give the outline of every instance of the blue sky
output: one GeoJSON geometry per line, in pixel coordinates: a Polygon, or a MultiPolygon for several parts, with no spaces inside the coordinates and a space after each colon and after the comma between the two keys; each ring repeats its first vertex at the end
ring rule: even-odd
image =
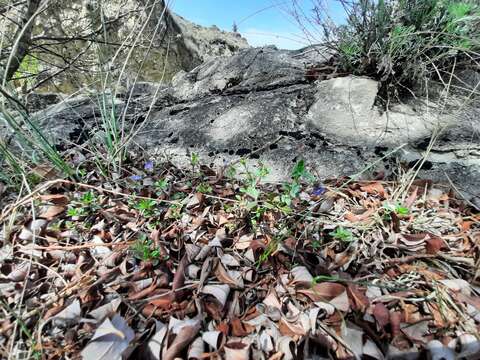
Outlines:
{"type": "MultiPolygon", "coordinates": [[[[309,41],[305,33],[293,18],[291,14],[292,0],[170,0],[171,8],[178,14],[191,21],[204,26],[215,25],[222,29],[231,31],[234,21],[238,26],[238,30],[248,41],[250,45],[257,46],[273,44],[280,48],[295,49],[309,45],[309,41]]],[[[343,17],[341,8],[336,0],[324,0],[329,13],[336,22],[340,21],[343,17]]],[[[319,0],[296,0],[300,10],[307,16],[311,16],[314,2],[319,0]]],[[[313,38],[319,39],[321,35],[317,27],[308,26],[308,30],[313,38]]]]}

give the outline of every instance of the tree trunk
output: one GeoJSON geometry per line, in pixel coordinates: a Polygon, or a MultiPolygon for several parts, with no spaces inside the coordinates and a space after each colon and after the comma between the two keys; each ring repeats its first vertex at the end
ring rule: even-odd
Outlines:
{"type": "Polygon", "coordinates": [[[29,21],[35,14],[40,6],[41,0],[28,0],[25,12],[19,22],[19,26],[14,37],[14,41],[18,41],[18,44],[12,48],[13,54],[11,57],[10,63],[6,72],[6,77],[7,81],[11,79],[18,69],[21,63],[25,57],[28,53],[30,46],[34,21],[29,21]]]}

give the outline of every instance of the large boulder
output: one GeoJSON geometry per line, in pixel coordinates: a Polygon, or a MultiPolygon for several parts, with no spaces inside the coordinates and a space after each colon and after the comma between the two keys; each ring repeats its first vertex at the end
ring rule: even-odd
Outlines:
{"type": "MultiPolygon", "coordinates": [[[[411,167],[427,156],[418,175],[422,177],[454,184],[470,199],[474,200],[480,195],[477,186],[480,173],[480,121],[477,108],[471,106],[453,109],[440,100],[413,99],[403,103],[391,104],[387,111],[380,103],[377,82],[371,79],[351,76],[337,77],[333,74],[330,79],[313,81],[305,75],[313,67],[320,67],[329,60],[329,54],[322,47],[313,47],[296,51],[278,50],[273,47],[245,49],[230,57],[219,57],[211,59],[189,72],[176,74],[171,86],[150,86],[146,96],[131,96],[125,113],[127,119],[136,119],[135,137],[130,145],[144,148],[152,155],[167,156],[173,161],[187,164],[189,152],[196,152],[207,161],[216,164],[224,164],[246,155],[253,162],[259,159],[272,169],[272,178],[286,179],[294,162],[303,157],[320,179],[361,173],[370,177],[373,171],[389,172],[396,158],[406,167],[411,167]]],[[[66,116],[67,108],[50,107],[43,112],[43,123],[57,140],[65,136],[66,124],[58,126],[66,116]]],[[[81,124],[82,131],[95,131],[96,104],[84,104],[75,110],[83,115],[81,122],[71,120],[67,122],[81,124]]]]}

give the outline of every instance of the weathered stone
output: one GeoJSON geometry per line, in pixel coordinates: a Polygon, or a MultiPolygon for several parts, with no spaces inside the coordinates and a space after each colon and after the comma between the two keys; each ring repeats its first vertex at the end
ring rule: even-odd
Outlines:
{"type": "Polygon", "coordinates": [[[236,56],[215,58],[199,66],[188,73],[182,72],[176,75],[172,81],[174,94],[180,99],[185,100],[198,98],[206,95],[224,92],[230,94],[263,91],[296,84],[306,84],[306,69],[309,65],[328,60],[331,55],[324,47],[314,47],[298,51],[278,50],[273,46],[267,47],[243,50],[236,56]]]}
{"type": "Polygon", "coordinates": [[[378,83],[372,79],[347,76],[320,82],[317,86],[316,100],[311,107],[306,117],[308,121],[312,126],[328,136],[341,139],[342,143],[353,145],[388,146],[397,146],[403,143],[417,142],[431,135],[435,128],[444,125],[447,119],[440,120],[435,114],[424,111],[417,112],[414,106],[419,104],[397,104],[390,106],[389,111],[385,111],[375,105],[378,92],[378,83]]]}
{"type": "Polygon", "coordinates": [[[38,93],[34,92],[27,95],[26,100],[26,107],[31,110],[38,111],[44,109],[49,106],[63,101],[61,100],[67,96],[61,94],[55,93],[38,93]]]}
{"type": "Polygon", "coordinates": [[[103,131],[102,124],[102,113],[101,109],[104,101],[108,113],[104,116],[110,116],[109,110],[114,103],[114,112],[119,119],[124,108],[124,101],[117,99],[112,100],[107,94],[104,98],[101,94],[88,96],[83,95],[68,99],[58,104],[49,107],[32,115],[32,117],[39,125],[43,130],[48,139],[53,143],[59,145],[64,148],[72,146],[72,144],[82,144],[86,142],[90,139],[97,140],[103,131]]]}
{"type": "MultiPolygon", "coordinates": [[[[429,153],[419,176],[447,183],[451,181],[472,201],[480,195],[477,188],[480,165],[480,157],[478,109],[470,107],[453,112],[431,101],[427,102],[422,99],[411,100],[403,104],[391,105],[388,112],[377,105],[377,83],[371,79],[352,77],[335,78],[312,83],[305,78],[306,68],[328,60],[327,53],[321,61],[322,48],[286,51],[268,47],[243,50],[231,57],[219,57],[208,61],[189,72],[178,74],[170,86],[148,86],[148,97],[132,96],[125,114],[127,120],[137,119],[136,134],[132,142],[153,155],[158,154],[180,164],[188,164],[189,153],[195,151],[204,161],[222,165],[241,156],[248,156],[251,163],[260,160],[272,169],[271,179],[287,179],[293,164],[302,157],[318,177],[323,178],[351,175],[361,172],[368,177],[372,170],[388,172],[395,156],[409,168],[429,153]],[[149,103],[154,103],[154,107],[146,117],[149,103]],[[400,150],[387,156],[391,150],[403,145],[400,150]],[[432,138],[436,139],[432,147],[428,145],[432,138]]],[[[74,123],[77,128],[94,130],[98,121],[98,109],[94,103],[77,104],[76,108],[81,117],[69,110],[73,105],[67,107],[49,108],[45,111],[44,124],[51,136],[57,139],[66,138],[74,123]]],[[[121,112],[125,107],[125,96],[116,108],[121,112]]]]}
{"type": "Polygon", "coordinates": [[[480,91],[480,73],[478,70],[470,69],[465,69],[455,74],[454,85],[458,88],[456,89],[465,90],[468,92],[473,90],[477,92],[477,95],[480,91]]]}

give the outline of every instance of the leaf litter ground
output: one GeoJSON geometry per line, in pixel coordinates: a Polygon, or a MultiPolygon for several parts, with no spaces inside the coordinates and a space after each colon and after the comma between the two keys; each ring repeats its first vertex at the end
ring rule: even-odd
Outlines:
{"type": "Polygon", "coordinates": [[[116,182],[92,178],[87,184],[58,180],[49,181],[5,206],[1,216],[3,245],[0,251],[0,351],[3,358],[168,359],[297,359],[320,358],[349,359],[419,358],[427,354],[435,359],[470,358],[479,353],[480,300],[478,282],[480,215],[445,188],[420,180],[407,187],[397,182],[335,180],[318,185],[299,163],[292,173],[292,182],[285,184],[260,183],[267,169],[245,170],[242,177],[193,165],[192,171],[183,171],[170,165],[155,166],[148,161],[143,169],[116,182]]]}

